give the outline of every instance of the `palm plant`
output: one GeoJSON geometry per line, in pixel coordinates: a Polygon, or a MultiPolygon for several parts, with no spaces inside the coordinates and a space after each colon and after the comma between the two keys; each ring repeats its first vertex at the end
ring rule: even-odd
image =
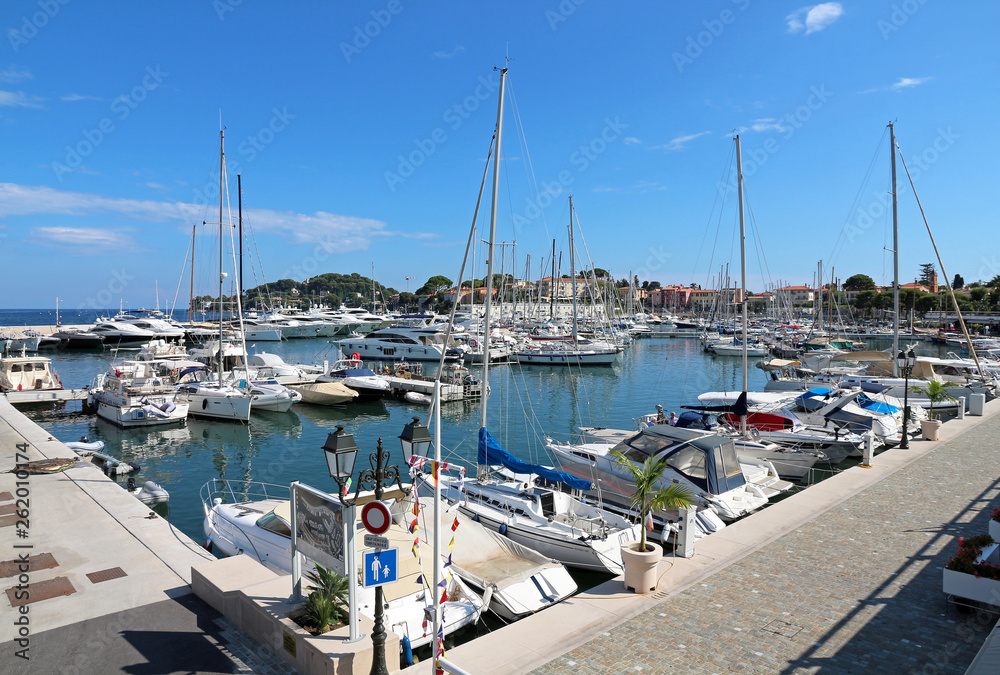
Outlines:
{"type": "Polygon", "coordinates": [[[306,577],[313,584],[306,587],[312,592],[307,599],[304,608],[307,617],[320,633],[325,632],[328,626],[338,620],[346,617],[347,598],[349,589],[347,578],[336,573],[316,563],[314,571],[306,573],[306,577]]]}
{"type": "Polygon", "coordinates": [[[677,483],[657,487],[668,464],[663,458],[658,460],[651,456],[647,457],[642,465],[637,465],[620,452],[614,450],[612,454],[619,466],[629,473],[635,485],[635,491],[632,498],[632,505],[640,514],[642,525],[640,539],[640,551],[652,550],[646,545],[646,520],[656,510],[686,507],[693,503],[693,495],[688,488],[677,483]]]}
{"type": "Polygon", "coordinates": [[[954,382],[941,382],[930,380],[926,387],[914,387],[912,391],[926,396],[930,400],[929,419],[934,421],[934,404],[946,401],[955,401],[956,399],[947,393],[946,389],[952,387],[959,386],[954,382]]]}

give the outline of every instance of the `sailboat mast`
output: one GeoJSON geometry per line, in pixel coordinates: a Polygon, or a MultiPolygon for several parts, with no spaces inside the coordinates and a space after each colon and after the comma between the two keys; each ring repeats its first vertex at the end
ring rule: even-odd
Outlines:
{"type": "Polygon", "coordinates": [[[223,227],[223,208],[225,164],[224,153],[224,128],[220,132],[220,186],[219,209],[219,334],[218,357],[218,385],[221,390],[223,379],[223,281],[225,277],[223,270],[223,252],[224,248],[223,227]]]}
{"type": "Polygon", "coordinates": [[[241,174],[237,173],[238,187],[238,227],[239,249],[239,297],[242,298],[243,292],[243,245],[242,222],[242,199],[241,174]]]}
{"type": "Polygon", "coordinates": [[[196,223],[192,227],[191,265],[190,276],[190,289],[189,322],[193,324],[193,312],[194,306],[193,302],[194,274],[195,253],[196,235],[196,223]]]}
{"type": "MultiPolygon", "coordinates": [[[[747,352],[748,330],[748,318],[746,296],[746,257],[744,211],[743,181],[740,138],[737,134],[736,139],[737,166],[740,239],[741,271],[742,338],[742,392],[746,393],[748,386],[748,357],[747,352]]],[[[747,416],[743,414],[740,418],[740,433],[745,437],[747,416]]]]}
{"type": "Polygon", "coordinates": [[[553,238],[552,248],[551,269],[550,300],[550,320],[552,320],[554,316],[555,293],[556,283],[556,258],[555,251],[556,243],[553,238]]]}
{"type": "Polygon", "coordinates": [[[893,336],[892,359],[893,375],[898,376],[898,367],[896,357],[899,351],[899,241],[897,195],[896,168],[894,125],[891,121],[888,125],[890,133],[891,179],[893,234],[893,272],[894,276],[893,291],[893,336]]]}
{"type": "Polygon", "coordinates": [[[573,218],[573,209],[572,194],[569,197],[569,212],[570,216],[569,231],[570,276],[571,274],[572,302],[573,315],[572,324],[572,334],[575,349],[578,341],[578,336],[577,315],[578,311],[577,304],[577,284],[575,266],[574,231],[573,218]]]}
{"type": "MultiPolygon", "coordinates": [[[[483,360],[481,420],[481,428],[487,428],[487,408],[489,385],[491,306],[492,302],[494,261],[500,168],[505,80],[507,69],[503,68],[500,72],[500,85],[499,89],[494,162],[493,171],[490,222],[490,231],[488,239],[486,293],[484,312],[483,360]]],[[[486,467],[480,465],[480,473],[484,472],[486,467]]]]}

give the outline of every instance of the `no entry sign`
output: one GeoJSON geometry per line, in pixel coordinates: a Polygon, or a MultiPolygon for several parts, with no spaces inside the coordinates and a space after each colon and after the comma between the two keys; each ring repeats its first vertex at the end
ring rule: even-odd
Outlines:
{"type": "Polygon", "coordinates": [[[361,516],[362,521],[367,531],[373,534],[378,535],[384,534],[388,530],[391,523],[391,516],[387,507],[381,501],[373,501],[364,505],[362,509],[361,516]]]}

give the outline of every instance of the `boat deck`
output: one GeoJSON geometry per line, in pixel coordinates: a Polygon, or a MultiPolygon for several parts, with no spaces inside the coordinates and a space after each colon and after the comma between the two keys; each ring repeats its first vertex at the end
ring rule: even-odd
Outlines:
{"type": "Polygon", "coordinates": [[[89,389],[85,388],[81,389],[39,390],[12,391],[5,394],[4,395],[9,402],[13,404],[31,404],[53,402],[60,402],[82,400],[87,400],[89,389]]]}

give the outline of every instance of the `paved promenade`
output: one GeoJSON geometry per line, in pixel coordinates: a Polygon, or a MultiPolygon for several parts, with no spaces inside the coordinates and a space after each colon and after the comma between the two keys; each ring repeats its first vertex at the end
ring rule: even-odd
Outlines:
{"type": "MultiPolygon", "coordinates": [[[[964,673],[998,618],[985,613],[960,613],[946,602],[942,589],[942,569],[956,548],[957,537],[985,533],[990,512],[1000,505],[1000,400],[988,405],[987,417],[948,422],[942,429],[942,443],[913,442],[911,451],[895,450],[876,457],[875,469],[852,469],[713,536],[736,541],[753,534],[755,518],[782,515],[795,522],[790,506],[811,513],[793,529],[716,572],[671,588],[671,575],[684,575],[683,561],[666,573],[660,585],[662,600],[597,635],[576,637],[576,647],[533,671],[539,675],[641,672],[713,673],[964,673]],[[880,481],[824,509],[808,503],[836,483],[881,476],[880,481]]],[[[699,556],[716,552],[702,544],[699,556]]]]}

